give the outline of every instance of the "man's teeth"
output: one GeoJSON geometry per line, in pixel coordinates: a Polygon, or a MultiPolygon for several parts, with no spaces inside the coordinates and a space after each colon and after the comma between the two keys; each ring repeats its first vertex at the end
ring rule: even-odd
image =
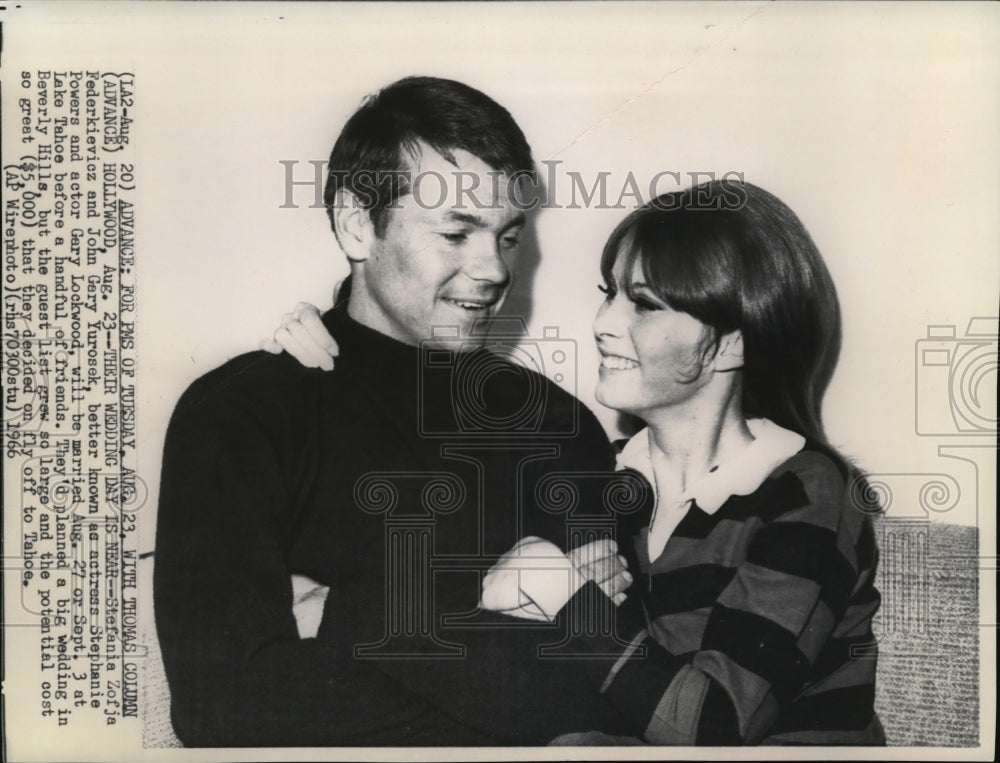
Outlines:
{"type": "Polygon", "coordinates": [[[477,302],[473,302],[451,299],[449,301],[454,304],[465,309],[480,310],[486,308],[488,304],[477,302]]]}
{"type": "Polygon", "coordinates": [[[618,356],[608,355],[602,356],[602,365],[607,368],[615,370],[629,370],[639,367],[638,363],[630,359],[618,356]]]}

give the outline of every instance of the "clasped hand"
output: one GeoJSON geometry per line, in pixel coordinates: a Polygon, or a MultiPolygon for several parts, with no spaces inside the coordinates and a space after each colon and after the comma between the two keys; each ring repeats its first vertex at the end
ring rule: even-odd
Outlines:
{"type": "MultiPolygon", "coordinates": [[[[516,617],[546,621],[552,621],[564,605],[586,581],[593,580],[617,606],[625,600],[625,592],[632,582],[625,559],[619,555],[616,542],[610,539],[601,539],[573,549],[565,554],[555,544],[531,535],[523,539],[502,556],[484,578],[481,605],[484,609],[503,612],[516,617]]],[[[262,342],[261,347],[269,352],[280,353],[284,348],[305,366],[332,370],[339,349],[321,321],[319,309],[310,304],[301,302],[292,313],[285,315],[273,338],[262,342]]]]}
{"type": "Polygon", "coordinates": [[[505,553],[484,577],[480,607],[525,619],[552,621],[566,603],[586,581],[593,580],[616,605],[622,604],[632,580],[625,559],[619,554],[616,542],[611,539],[600,539],[576,548],[565,554],[555,544],[529,535],[505,553]]]}

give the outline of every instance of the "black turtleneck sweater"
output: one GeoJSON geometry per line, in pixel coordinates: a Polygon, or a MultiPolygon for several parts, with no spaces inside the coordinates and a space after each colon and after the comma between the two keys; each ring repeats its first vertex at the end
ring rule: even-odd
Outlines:
{"type": "MultiPolygon", "coordinates": [[[[521,537],[539,534],[566,548],[566,514],[539,509],[539,500],[557,504],[564,498],[545,477],[575,471],[580,502],[591,500],[588,479],[612,469],[612,454],[603,430],[585,406],[544,378],[480,350],[468,353],[424,352],[365,328],[338,307],[323,318],[342,350],[332,373],[302,367],[290,357],[250,352],[195,381],[178,402],[166,437],[158,519],[155,576],[155,616],[172,697],[172,718],[179,737],[189,746],[295,745],[538,744],[566,731],[619,731],[614,715],[597,691],[608,666],[580,660],[538,659],[538,645],[559,643],[566,624],[541,625],[476,611],[482,573],[521,537]],[[292,574],[302,574],[331,587],[317,637],[300,639],[292,610],[292,574]]],[[[540,339],[536,346],[543,354],[552,348],[540,339]]]]}

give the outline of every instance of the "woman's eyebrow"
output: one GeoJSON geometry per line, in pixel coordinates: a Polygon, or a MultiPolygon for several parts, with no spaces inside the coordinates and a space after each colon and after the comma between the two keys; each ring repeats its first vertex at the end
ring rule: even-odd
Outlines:
{"type": "Polygon", "coordinates": [[[669,303],[664,300],[661,296],[644,281],[633,281],[628,286],[627,291],[630,296],[640,297],[658,306],[669,307],[669,303]]]}

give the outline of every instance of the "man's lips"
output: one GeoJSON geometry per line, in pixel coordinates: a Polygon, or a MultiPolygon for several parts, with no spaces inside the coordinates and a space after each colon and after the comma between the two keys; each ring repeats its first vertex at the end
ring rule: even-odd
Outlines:
{"type": "Polygon", "coordinates": [[[497,304],[499,297],[486,298],[482,297],[476,298],[450,297],[444,297],[442,301],[465,310],[474,311],[486,310],[497,304]]]}

